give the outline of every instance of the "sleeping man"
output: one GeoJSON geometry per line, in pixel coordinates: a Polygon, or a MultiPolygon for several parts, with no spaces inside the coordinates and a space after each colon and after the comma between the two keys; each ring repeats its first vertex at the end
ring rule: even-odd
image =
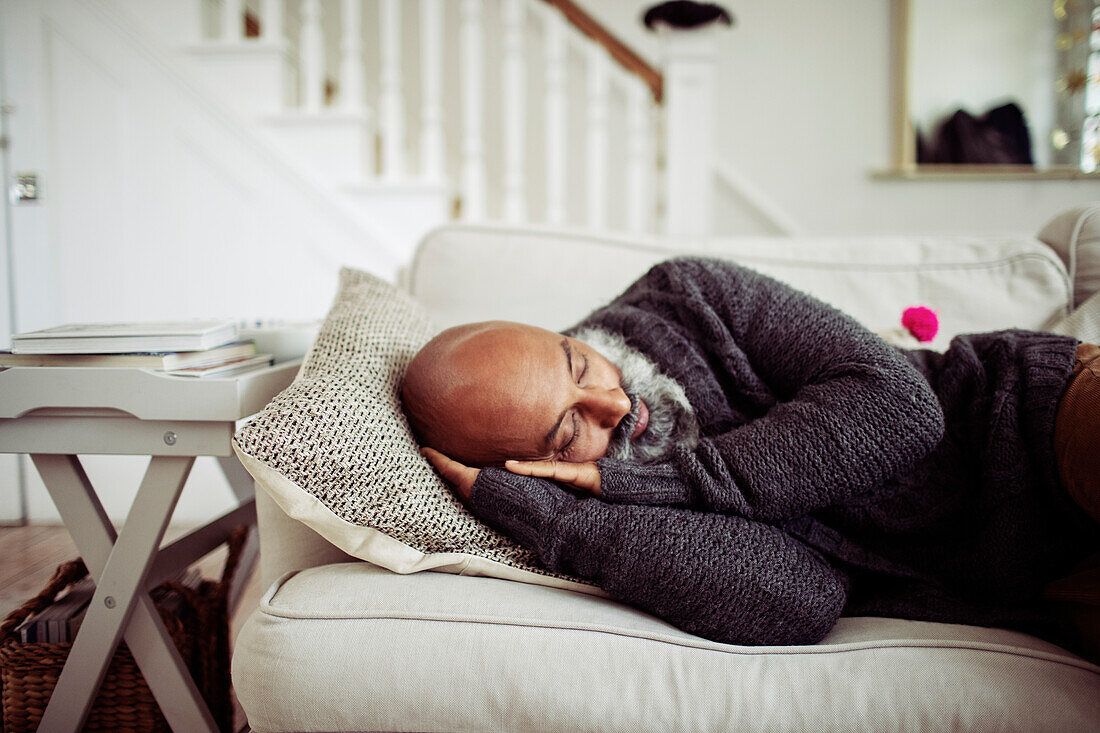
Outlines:
{"type": "Polygon", "coordinates": [[[428,458],[474,514],[534,552],[547,569],[590,579],[612,595],[705,638],[736,644],[807,644],[822,640],[840,615],[870,615],[1017,628],[1079,648],[1096,629],[1061,621],[1049,599],[1058,583],[1100,548],[1100,348],[1053,334],[1012,331],[956,337],[946,354],[895,349],[835,308],[754,271],[716,260],[683,257],[657,265],[617,298],[562,334],[516,323],[490,322],[456,327],[439,334],[414,357],[402,385],[402,402],[428,458]]]}

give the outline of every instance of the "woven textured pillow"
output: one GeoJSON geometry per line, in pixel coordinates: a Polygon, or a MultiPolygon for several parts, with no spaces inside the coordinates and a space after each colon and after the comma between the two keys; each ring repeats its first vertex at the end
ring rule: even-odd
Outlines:
{"type": "Polygon", "coordinates": [[[593,592],[594,586],[540,569],[530,552],[478,521],[454,496],[423,457],[399,404],[399,384],[409,361],[435,332],[422,306],[392,285],[368,273],[345,267],[340,270],[338,294],[294,382],[235,434],[234,447],[243,465],[283,510],[349,554],[402,574],[430,569],[505,578],[593,592]]]}

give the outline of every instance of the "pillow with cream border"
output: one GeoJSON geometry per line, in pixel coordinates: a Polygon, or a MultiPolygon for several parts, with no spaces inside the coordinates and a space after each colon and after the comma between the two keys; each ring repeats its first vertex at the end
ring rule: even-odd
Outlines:
{"type": "Polygon", "coordinates": [[[234,449],[243,465],[288,516],[302,522],[348,554],[399,573],[433,570],[504,578],[604,595],[595,585],[543,570],[531,552],[477,520],[457,499],[423,456],[399,403],[400,384],[405,368],[419,349],[437,332],[423,307],[410,296],[372,274],[344,266],[340,271],[337,295],[294,381],[234,435],[234,449]]]}

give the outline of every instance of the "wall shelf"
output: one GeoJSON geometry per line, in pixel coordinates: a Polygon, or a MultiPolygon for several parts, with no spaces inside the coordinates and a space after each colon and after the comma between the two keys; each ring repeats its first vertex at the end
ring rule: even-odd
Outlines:
{"type": "Polygon", "coordinates": [[[1088,173],[1071,166],[1055,166],[1044,168],[1022,165],[937,165],[927,164],[885,169],[871,170],[871,178],[878,180],[941,181],[988,180],[1085,180],[1100,181],[1100,171],[1088,173]]]}

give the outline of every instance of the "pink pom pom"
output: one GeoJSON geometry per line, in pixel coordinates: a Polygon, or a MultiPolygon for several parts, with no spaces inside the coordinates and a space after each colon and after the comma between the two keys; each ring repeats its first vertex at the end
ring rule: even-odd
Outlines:
{"type": "Polygon", "coordinates": [[[937,314],[929,308],[922,306],[907,307],[903,312],[901,322],[904,327],[920,342],[929,342],[933,340],[938,332],[939,324],[937,314]]]}

